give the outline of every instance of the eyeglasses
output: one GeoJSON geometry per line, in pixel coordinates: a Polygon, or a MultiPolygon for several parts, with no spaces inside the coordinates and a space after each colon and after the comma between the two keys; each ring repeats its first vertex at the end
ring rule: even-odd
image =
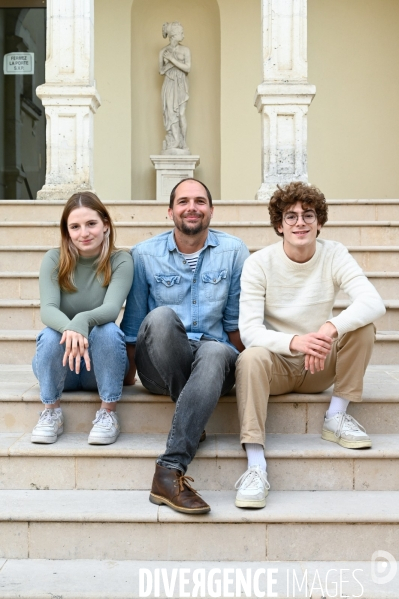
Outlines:
{"type": "Polygon", "coordinates": [[[301,216],[305,224],[311,224],[315,222],[317,217],[316,218],[316,213],[310,210],[305,212],[300,215],[294,212],[287,212],[283,217],[286,224],[291,225],[295,225],[298,221],[299,216],[301,216]]]}

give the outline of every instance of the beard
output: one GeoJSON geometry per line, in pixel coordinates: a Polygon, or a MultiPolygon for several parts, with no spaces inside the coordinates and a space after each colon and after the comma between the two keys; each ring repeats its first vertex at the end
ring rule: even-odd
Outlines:
{"type": "Polygon", "coordinates": [[[192,236],[196,235],[209,227],[210,219],[205,219],[207,220],[202,219],[196,224],[192,226],[187,225],[183,219],[179,222],[174,221],[175,227],[182,233],[186,235],[190,235],[192,236]]]}

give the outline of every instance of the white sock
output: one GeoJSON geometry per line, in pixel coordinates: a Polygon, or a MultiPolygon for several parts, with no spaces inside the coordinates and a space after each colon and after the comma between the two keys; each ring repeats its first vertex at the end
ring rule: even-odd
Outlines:
{"type": "Polygon", "coordinates": [[[54,408],[55,413],[60,414],[62,413],[62,411],[61,407],[57,407],[59,408],[54,408]]]}
{"type": "Polygon", "coordinates": [[[336,414],[339,412],[346,412],[347,407],[349,403],[349,400],[334,396],[332,396],[329,408],[327,412],[327,418],[331,418],[336,414]]]}
{"type": "Polygon", "coordinates": [[[247,454],[248,464],[248,468],[258,465],[262,470],[266,471],[266,460],[264,454],[264,449],[261,444],[249,443],[245,443],[245,449],[247,454]]]}

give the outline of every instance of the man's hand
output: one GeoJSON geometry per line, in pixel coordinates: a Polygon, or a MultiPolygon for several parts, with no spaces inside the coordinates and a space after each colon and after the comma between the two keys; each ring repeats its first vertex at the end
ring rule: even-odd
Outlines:
{"type": "Polygon", "coordinates": [[[90,359],[88,351],[89,344],[88,339],[81,334],[71,330],[67,330],[63,332],[60,344],[65,343],[65,351],[62,364],[66,366],[68,362],[71,371],[75,371],[78,375],[80,371],[81,358],[83,357],[85,362],[86,368],[89,372],[91,369],[90,359]]]}
{"type": "Polygon", "coordinates": [[[318,332],[316,333],[309,333],[305,335],[297,335],[292,338],[290,345],[290,349],[308,355],[324,359],[329,353],[331,349],[333,340],[330,336],[318,332]]]}
{"type": "Polygon", "coordinates": [[[293,350],[298,351],[305,354],[305,370],[309,370],[313,375],[316,371],[320,371],[324,370],[324,365],[326,357],[330,353],[334,339],[338,336],[335,326],[330,322],[325,322],[316,333],[312,333],[302,336],[296,336],[291,340],[290,349],[293,350]]]}
{"type": "Polygon", "coordinates": [[[136,378],[135,350],[136,346],[129,344],[126,345],[127,354],[129,362],[129,368],[128,372],[125,377],[124,381],[124,385],[134,385],[137,379],[136,378]]]}
{"type": "Polygon", "coordinates": [[[306,354],[305,357],[305,370],[309,370],[313,375],[316,371],[320,371],[324,370],[324,367],[325,359],[319,358],[306,354]]]}
{"type": "Polygon", "coordinates": [[[245,348],[245,347],[241,341],[239,329],[235,331],[231,331],[227,333],[229,338],[230,343],[235,346],[237,350],[241,353],[245,348]]]}
{"type": "Polygon", "coordinates": [[[318,332],[318,334],[323,334],[328,336],[332,338],[332,339],[336,339],[338,336],[338,332],[334,324],[329,321],[326,321],[320,328],[318,332]]]}

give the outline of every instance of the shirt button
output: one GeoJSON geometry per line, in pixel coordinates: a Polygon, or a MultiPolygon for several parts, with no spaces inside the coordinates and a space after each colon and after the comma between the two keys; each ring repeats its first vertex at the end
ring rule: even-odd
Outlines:
{"type": "Polygon", "coordinates": [[[186,261],[184,259],[183,264],[186,264],[186,261]]]}
{"type": "Polygon", "coordinates": [[[196,300],[192,300],[194,301],[191,303],[196,304],[196,300]]]}
{"type": "Polygon", "coordinates": [[[197,324],[196,320],[195,322],[194,320],[193,325],[196,326],[197,324]]]}
{"type": "Polygon", "coordinates": [[[170,281],[167,281],[167,285],[170,285],[170,281]]]}
{"type": "Polygon", "coordinates": [[[213,282],[216,283],[216,279],[213,279],[213,282]]]}
{"type": "Polygon", "coordinates": [[[195,280],[194,278],[193,283],[196,283],[196,279],[195,280]]]}

